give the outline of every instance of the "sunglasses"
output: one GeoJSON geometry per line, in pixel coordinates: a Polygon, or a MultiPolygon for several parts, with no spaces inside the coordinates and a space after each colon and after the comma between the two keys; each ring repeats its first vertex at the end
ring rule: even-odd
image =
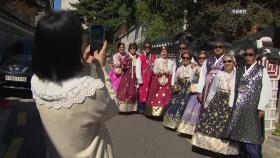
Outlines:
{"type": "Polygon", "coordinates": [[[224,60],[223,63],[232,63],[232,60],[224,60]]]}
{"type": "Polygon", "coordinates": [[[137,49],[133,47],[132,47],[129,49],[137,49]]]}
{"type": "Polygon", "coordinates": [[[190,59],[190,57],[182,57],[183,60],[188,59],[190,59]]]}
{"type": "Polygon", "coordinates": [[[220,49],[224,48],[224,46],[220,45],[216,46],[214,46],[215,49],[219,48],[220,49]]]}
{"type": "Polygon", "coordinates": [[[207,58],[205,57],[200,57],[197,59],[201,59],[205,60],[207,58]]]}
{"type": "Polygon", "coordinates": [[[256,55],[253,53],[244,53],[244,57],[248,56],[251,57],[256,55]]]}
{"type": "Polygon", "coordinates": [[[150,49],[152,47],[148,46],[144,46],[145,49],[150,49]]]}

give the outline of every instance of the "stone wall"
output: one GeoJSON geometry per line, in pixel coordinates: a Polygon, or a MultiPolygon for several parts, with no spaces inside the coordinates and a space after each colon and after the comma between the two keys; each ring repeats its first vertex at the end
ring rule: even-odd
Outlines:
{"type": "Polygon", "coordinates": [[[270,104],[266,107],[265,114],[265,130],[274,130],[275,128],[276,123],[278,120],[277,104],[278,102],[278,91],[280,75],[279,67],[279,63],[278,59],[271,59],[267,60],[266,58],[263,58],[262,63],[263,67],[264,65],[270,77],[272,85],[272,96],[270,104]]]}

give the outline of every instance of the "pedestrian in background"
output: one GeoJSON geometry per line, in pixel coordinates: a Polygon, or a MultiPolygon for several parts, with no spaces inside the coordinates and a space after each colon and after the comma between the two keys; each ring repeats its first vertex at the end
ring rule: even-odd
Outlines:
{"type": "MultiPolygon", "coordinates": [[[[88,63],[92,62],[94,58],[86,52],[83,56],[86,45],[82,39],[82,26],[78,19],[73,15],[65,11],[49,13],[42,17],[36,27],[34,38],[34,48],[32,66],[34,74],[31,80],[31,85],[32,91],[41,119],[45,133],[47,145],[47,158],[63,157],[67,157],[109,158],[113,157],[111,140],[106,128],[105,122],[114,117],[117,113],[117,109],[115,105],[115,101],[109,96],[108,92],[101,79],[91,77],[88,63]]],[[[95,57],[104,65],[102,57],[95,57]]],[[[102,50],[105,51],[104,44],[102,50]]],[[[103,51],[99,54],[105,54],[103,51]]]]}

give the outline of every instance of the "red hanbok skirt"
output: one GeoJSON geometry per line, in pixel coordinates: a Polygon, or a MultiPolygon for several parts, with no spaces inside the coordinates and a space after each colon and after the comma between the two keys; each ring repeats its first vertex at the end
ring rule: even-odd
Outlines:
{"type": "Polygon", "coordinates": [[[158,79],[162,76],[154,75],[153,74],[151,82],[151,86],[150,86],[147,100],[145,109],[145,113],[146,115],[157,116],[162,116],[164,113],[168,105],[172,98],[171,87],[171,75],[165,76],[168,78],[168,82],[166,85],[162,86],[160,85],[158,79]]]}

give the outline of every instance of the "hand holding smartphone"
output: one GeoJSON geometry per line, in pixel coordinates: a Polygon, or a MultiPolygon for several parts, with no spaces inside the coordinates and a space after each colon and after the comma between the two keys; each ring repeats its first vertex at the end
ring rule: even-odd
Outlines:
{"type": "Polygon", "coordinates": [[[93,54],[96,50],[98,52],[102,49],[103,43],[105,39],[105,30],[104,26],[100,25],[92,25],[90,28],[90,50],[93,54]]]}

